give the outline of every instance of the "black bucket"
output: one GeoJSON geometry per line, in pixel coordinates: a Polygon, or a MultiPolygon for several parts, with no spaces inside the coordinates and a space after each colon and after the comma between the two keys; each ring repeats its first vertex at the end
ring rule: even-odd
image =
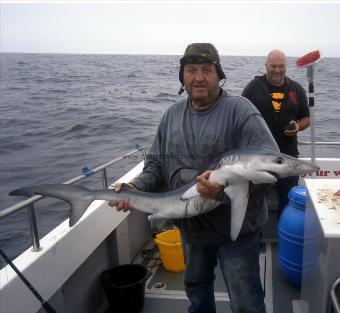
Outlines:
{"type": "Polygon", "coordinates": [[[138,313],[143,309],[145,292],[144,294],[146,280],[150,277],[151,273],[143,266],[136,264],[127,264],[125,265],[121,265],[115,268],[107,270],[102,273],[102,281],[104,288],[110,307],[110,312],[115,313],[123,312],[126,313],[138,313]]]}

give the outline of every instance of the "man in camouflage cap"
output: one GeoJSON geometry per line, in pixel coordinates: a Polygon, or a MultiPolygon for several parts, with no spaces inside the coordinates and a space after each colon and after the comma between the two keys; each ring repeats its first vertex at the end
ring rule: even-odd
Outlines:
{"type": "MultiPolygon", "coordinates": [[[[208,43],[195,43],[187,46],[186,51],[185,49],[184,55],[180,60],[180,64],[179,79],[182,84],[182,88],[184,86],[183,77],[183,73],[184,65],[187,63],[195,64],[196,63],[211,63],[215,64],[220,80],[227,79],[222,69],[217,49],[212,44],[208,43]]],[[[181,93],[185,90],[181,89],[181,93]]]]}
{"type": "MultiPolygon", "coordinates": [[[[265,313],[264,297],[259,272],[260,227],[266,223],[268,214],[264,201],[269,185],[260,184],[250,185],[247,213],[239,236],[234,243],[230,236],[230,200],[224,192],[224,187],[208,180],[211,171],[207,170],[216,167],[213,161],[225,153],[231,150],[250,146],[266,150],[278,151],[278,148],[264,120],[254,106],[243,97],[230,95],[219,86],[220,80],[225,78],[217,51],[211,43],[195,43],[188,46],[180,63],[179,79],[187,92],[188,97],[169,107],[161,119],[156,135],[148,153],[142,173],[130,182],[131,186],[143,191],[157,191],[164,187],[169,190],[174,190],[197,178],[197,189],[202,196],[220,201],[221,205],[209,212],[195,217],[173,220],[174,224],[180,229],[186,266],[184,277],[185,290],[190,302],[189,313],[216,313],[214,291],[215,267],[219,262],[228,290],[232,312],[237,313],[265,313]]],[[[133,209],[127,201],[119,201],[110,205],[116,205],[118,210],[133,209]]],[[[114,189],[119,192],[120,184],[114,189]]]]}

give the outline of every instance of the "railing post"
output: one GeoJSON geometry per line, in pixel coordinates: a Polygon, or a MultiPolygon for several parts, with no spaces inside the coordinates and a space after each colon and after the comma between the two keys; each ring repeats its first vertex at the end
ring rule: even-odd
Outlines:
{"type": "Polygon", "coordinates": [[[335,313],[339,313],[340,312],[340,308],[338,300],[336,294],[334,290],[333,289],[330,293],[331,300],[332,306],[333,309],[335,313]]]}
{"type": "Polygon", "coordinates": [[[333,284],[331,288],[329,293],[331,302],[331,306],[329,308],[328,312],[331,312],[331,307],[332,307],[335,313],[340,313],[340,305],[337,297],[336,290],[337,288],[340,284],[340,277],[338,277],[333,284]]]}
{"type": "Polygon", "coordinates": [[[37,225],[34,207],[34,205],[33,203],[28,206],[28,215],[30,230],[32,238],[33,251],[41,251],[40,244],[38,233],[37,225]]]}
{"type": "Polygon", "coordinates": [[[102,171],[102,181],[103,189],[107,189],[108,188],[107,175],[106,169],[105,167],[102,171]]]}

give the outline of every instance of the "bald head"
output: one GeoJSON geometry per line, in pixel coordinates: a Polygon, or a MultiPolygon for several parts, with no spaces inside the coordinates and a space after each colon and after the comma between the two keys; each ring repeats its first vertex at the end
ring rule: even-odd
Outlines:
{"type": "Polygon", "coordinates": [[[284,53],[282,51],[278,50],[273,50],[268,54],[267,59],[265,64],[266,70],[266,78],[269,83],[275,86],[280,86],[284,84],[284,79],[286,71],[286,57],[284,53]]]}
{"type": "Polygon", "coordinates": [[[286,63],[286,57],[284,53],[285,52],[283,52],[279,50],[274,50],[270,52],[269,53],[267,56],[266,63],[267,63],[273,60],[279,60],[285,63],[286,63]]]}

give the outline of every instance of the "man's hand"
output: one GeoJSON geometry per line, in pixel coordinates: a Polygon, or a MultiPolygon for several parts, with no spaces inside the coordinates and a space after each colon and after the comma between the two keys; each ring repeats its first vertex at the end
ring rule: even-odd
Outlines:
{"type": "Polygon", "coordinates": [[[291,120],[289,124],[284,131],[284,134],[287,136],[296,136],[298,132],[300,129],[299,125],[296,121],[292,120],[291,120]]]}
{"type": "MultiPolygon", "coordinates": [[[[126,212],[129,210],[132,210],[133,208],[127,200],[112,200],[108,202],[109,206],[114,207],[116,207],[117,211],[121,211],[126,212]]],[[[116,183],[114,186],[114,191],[116,192],[120,192],[122,188],[122,184],[120,183],[116,183]]],[[[127,184],[130,186],[135,189],[137,188],[132,184],[127,184]]]]}
{"type": "Polygon", "coordinates": [[[210,169],[209,171],[205,171],[204,173],[197,177],[197,182],[196,187],[198,192],[204,197],[208,198],[215,199],[217,195],[221,190],[224,187],[217,183],[209,181],[208,180],[209,177],[212,171],[210,169]]]}

